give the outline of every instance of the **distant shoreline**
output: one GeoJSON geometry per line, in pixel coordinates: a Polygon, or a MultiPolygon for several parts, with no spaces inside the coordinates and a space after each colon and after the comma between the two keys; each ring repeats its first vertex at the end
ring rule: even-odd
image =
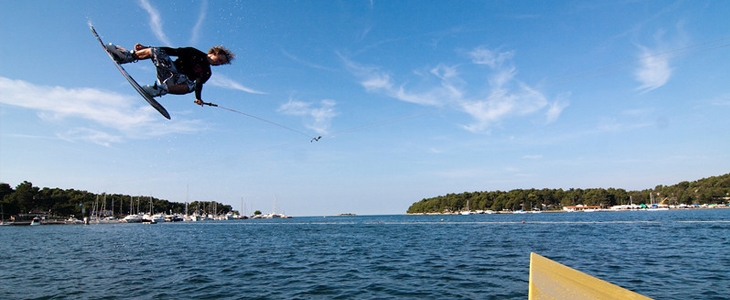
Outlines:
{"type": "MultiPolygon", "coordinates": [[[[722,206],[719,205],[711,207],[676,208],[662,209],[599,209],[591,211],[576,211],[556,210],[534,211],[503,211],[488,213],[482,213],[472,212],[466,215],[509,214],[528,214],[551,213],[583,213],[606,212],[642,212],[675,211],[707,210],[718,209],[730,209],[730,206],[724,205],[722,206]]],[[[463,215],[462,212],[446,212],[442,213],[406,213],[406,215],[432,215],[436,216],[443,215],[463,215]]]]}

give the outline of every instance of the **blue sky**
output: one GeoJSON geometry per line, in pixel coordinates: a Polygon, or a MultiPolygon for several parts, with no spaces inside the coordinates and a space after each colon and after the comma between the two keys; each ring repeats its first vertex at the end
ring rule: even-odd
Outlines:
{"type": "MultiPolygon", "coordinates": [[[[153,196],[178,202],[198,200],[223,202],[239,209],[273,211],[294,215],[371,214],[402,214],[414,201],[449,193],[537,188],[621,188],[636,190],[728,173],[730,166],[730,71],[730,1],[161,1],[26,1],[0,1],[0,181],[15,186],[26,179],[36,186],[153,196]],[[173,117],[167,121],[143,101],[118,72],[87,28],[91,21],[104,40],[128,47],[139,44],[206,49],[222,43],[238,55],[232,65],[213,67],[214,74],[203,90],[203,99],[284,126],[292,131],[248,116],[218,108],[195,106],[194,95],[168,95],[159,99],[173,117]],[[320,142],[310,142],[311,137],[322,135],[320,142]]],[[[156,76],[149,60],[124,66],[140,84],[152,84],[156,76]]]]}

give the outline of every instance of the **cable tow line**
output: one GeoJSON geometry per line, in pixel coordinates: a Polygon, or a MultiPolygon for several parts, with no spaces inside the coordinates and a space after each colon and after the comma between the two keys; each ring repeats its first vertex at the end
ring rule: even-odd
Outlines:
{"type": "Polygon", "coordinates": [[[300,134],[309,138],[311,138],[310,143],[315,141],[319,141],[322,137],[322,136],[313,137],[303,132],[297,130],[262,118],[240,111],[231,108],[220,106],[214,103],[208,102],[203,102],[198,105],[204,106],[208,106],[215,107],[246,116],[252,118],[274,125],[293,132],[300,134]]]}

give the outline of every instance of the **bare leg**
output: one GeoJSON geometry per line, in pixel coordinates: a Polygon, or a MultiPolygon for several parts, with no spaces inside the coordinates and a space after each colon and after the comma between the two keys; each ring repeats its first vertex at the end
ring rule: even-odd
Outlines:
{"type": "Polygon", "coordinates": [[[166,87],[168,88],[168,93],[171,94],[181,95],[186,94],[190,92],[189,88],[187,84],[180,84],[178,85],[170,86],[166,87]]]}

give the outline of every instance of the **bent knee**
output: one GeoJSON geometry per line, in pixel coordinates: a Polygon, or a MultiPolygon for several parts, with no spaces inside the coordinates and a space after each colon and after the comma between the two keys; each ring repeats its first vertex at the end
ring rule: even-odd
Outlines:
{"type": "Polygon", "coordinates": [[[180,85],[168,86],[168,93],[180,95],[185,94],[192,92],[187,84],[178,84],[180,85]]]}

